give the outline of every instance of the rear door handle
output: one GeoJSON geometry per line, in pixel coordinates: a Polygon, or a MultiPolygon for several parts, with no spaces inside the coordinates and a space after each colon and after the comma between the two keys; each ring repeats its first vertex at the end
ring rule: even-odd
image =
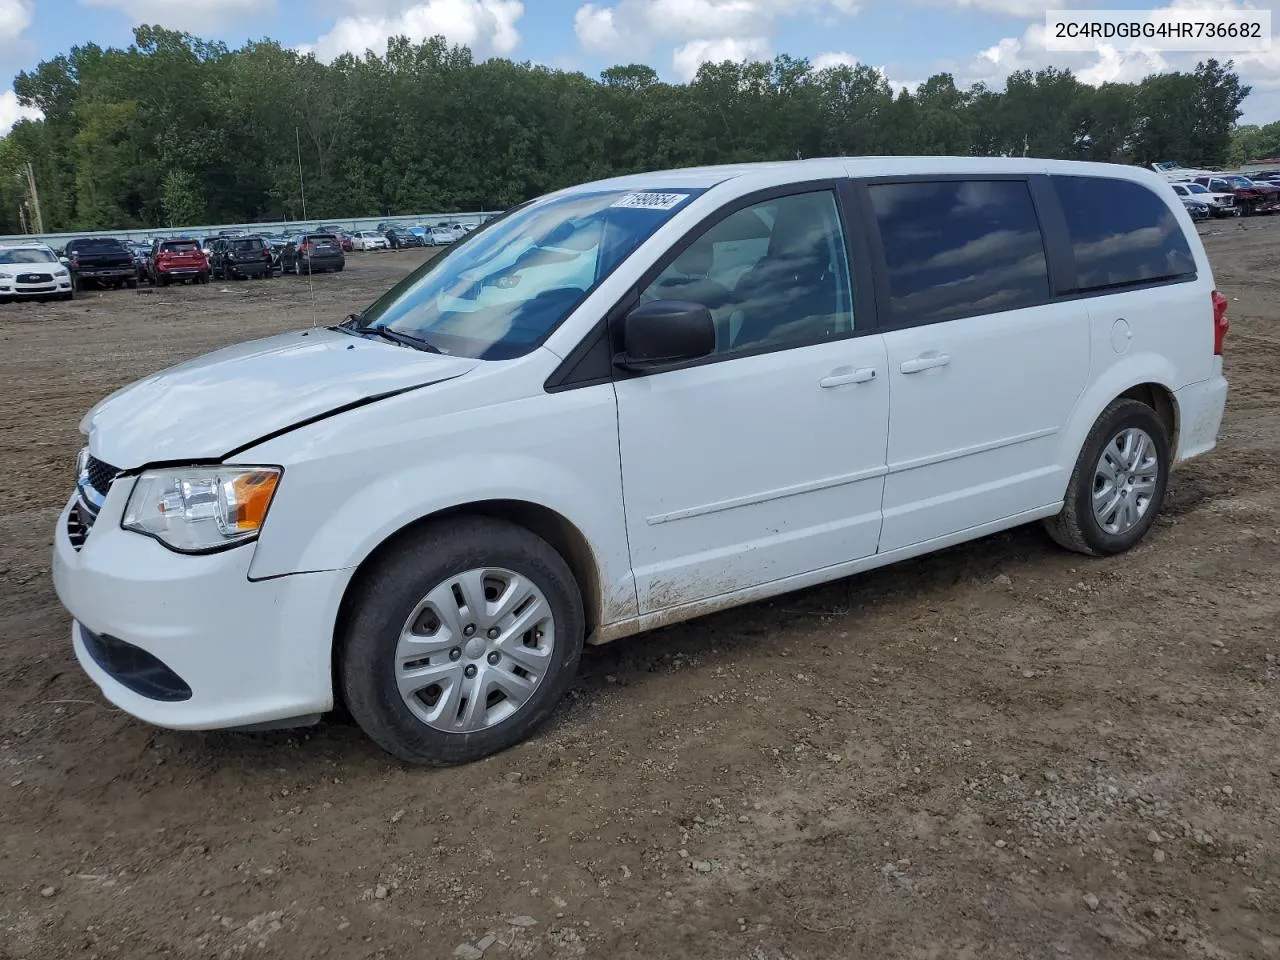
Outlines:
{"type": "Polygon", "coordinates": [[[822,388],[832,388],[847,384],[865,383],[875,379],[876,375],[876,368],[862,368],[850,370],[844,367],[844,372],[835,372],[821,379],[819,383],[822,388]]]}
{"type": "Polygon", "coordinates": [[[921,356],[902,362],[900,369],[903,374],[913,374],[948,365],[951,360],[950,356],[945,354],[929,356],[921,356]]]}

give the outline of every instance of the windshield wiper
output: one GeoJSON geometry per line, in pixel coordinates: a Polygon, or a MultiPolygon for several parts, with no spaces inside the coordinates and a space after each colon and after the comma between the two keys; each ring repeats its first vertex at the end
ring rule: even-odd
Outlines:
{"type": "Polygon", "coordinates": [[[364,319],[362,313],[353,313],[348,315],[342,323],[330,328],[357,336],[372,335],[378,336],[401,345],[436,354],[443,354],[443,351],[425,339],[417,336],[389,329],[382,326],[359,326],[364,319]]]}

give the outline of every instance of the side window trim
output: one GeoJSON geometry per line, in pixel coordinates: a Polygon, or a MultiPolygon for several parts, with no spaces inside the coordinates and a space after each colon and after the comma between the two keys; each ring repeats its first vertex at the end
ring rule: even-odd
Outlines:
{"type": "Polygon", "coordinates": [[[638,302],[640,294],[650,285],[705,232],[740,210],[772,200],[811,193],[830,192],[836,205],[854,296],[853,330],[847,335],[804,343],[794,343],[714,355],[663,369],[662,373],[821,343],[875,334],[874,314],[867,314],[867,322],[862,324],[858,311],[865,305],[860,290],[871,283],[865,255],[861,261],[854,253],[851,232],[858,232],[857,217],[847,209],[848,197],[842,188],[848,178],[825,178],[817,180],[790,183],[751,192],[728,201],[693,225],[653,263],[586,334],[544,383],[546,392],[554,392],[654,374],[621,370],[613,366],[612,357],[622,349],[621,322],[628,310],[638,302]]]}
{"type": "MultiPolygon", "coordinates": [[[[1050,247],[1051,241],[1045,222],[1046,209],[1037,202],[1035,179],[1043,180],[1042,190],[1049,186],[1047,176],[1040,174],[937,173],[856,178],[853,186],[861,192],[863,208],[862,216],[873,263],[877,310],[877,327],[882,332],[967,319],[988,314],[987,310],[974,310],[942,320],[908,318],[904,320],[897,320],[893,313],[889,281],[889,271],[878,221],[875,216],[870,196],[870,187],[883,184],[900,184],[966,181],[1011,181],[1025,183],[1030,193],[1045,253],[1051,294],[1043,300],[1022,305],[1016,309],[1027,309],[1056,302],[1055,257],[1050,247]]],[[[1061,226],[1065,235],[1065,220],[1061,226]]],[[[1056,257],[1061,258],[1061,250],[1056,257]]]]}

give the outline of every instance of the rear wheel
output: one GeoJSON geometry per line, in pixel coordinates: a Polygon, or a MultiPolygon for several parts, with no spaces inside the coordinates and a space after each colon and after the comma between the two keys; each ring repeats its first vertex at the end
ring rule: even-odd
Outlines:
{"type": "Polygon", "coordinates": [[[1165,497],[1171,461],[1171,443],[1165,425],[1150,407],[1135,400],[1117,399],[1105,409],[1086,439],[1069,482],[1062,512],[1046,521],[1047,530],[1056,542],[1069,550],[1092,555],[1113,555],[1129,550],[1143,538],[1153,524],[1165,497]]]}
{"type": "Polygon", "coordinates": [[[126,285],[129,289],[136,289],[138,285],[138,282],[136,277],[130,278],[125,281],[126,285]]]}
{"type": "Polygon", "coordinates": [[[160,287],[166,287],[169,283],[169,278],[166,274],[158,273],[156,280],[156,285],[160,287]]]}
{"type": "Polygon", "coordinates": [[[408,762],[437,765],[469,762],[514,745],[529,736],[553,711],[577,672],[586,624],[579,589],[562,557],[542,539],[523,528],[499,520],[474,517],[435,522],[376,562],[358,581],[342,641],[338,670],[346,705],[361,728],[385,750],[408,762]]]}

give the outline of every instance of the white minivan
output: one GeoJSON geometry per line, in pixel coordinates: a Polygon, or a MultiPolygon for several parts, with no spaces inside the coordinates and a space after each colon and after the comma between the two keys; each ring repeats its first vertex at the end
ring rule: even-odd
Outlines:
{"type": "Polygon", "coordinates": [[[1025,159],[893,158],[811,160],[648,173],[574,187],[528,202],[491,221],[347,320],[227,348],[158,373],[110,395],[84,417],[76,489],[57,522],[53,573],[80,664],[111,701],[142,720],[175,729],[260,728],[312,722],[341,702],[376,743],[408,762],[470,761],[523,740],[551,713],[573,679],[583,647],[868,569],[1038,520],[1062,546],[1091,555],[1120,554],[1146,535],[1161,505],[1172,465],[1214,448],[1228,391],[1221,362],[1227,310],[1188,213],[1158,174],[1132,167],[1025,159]]]}

